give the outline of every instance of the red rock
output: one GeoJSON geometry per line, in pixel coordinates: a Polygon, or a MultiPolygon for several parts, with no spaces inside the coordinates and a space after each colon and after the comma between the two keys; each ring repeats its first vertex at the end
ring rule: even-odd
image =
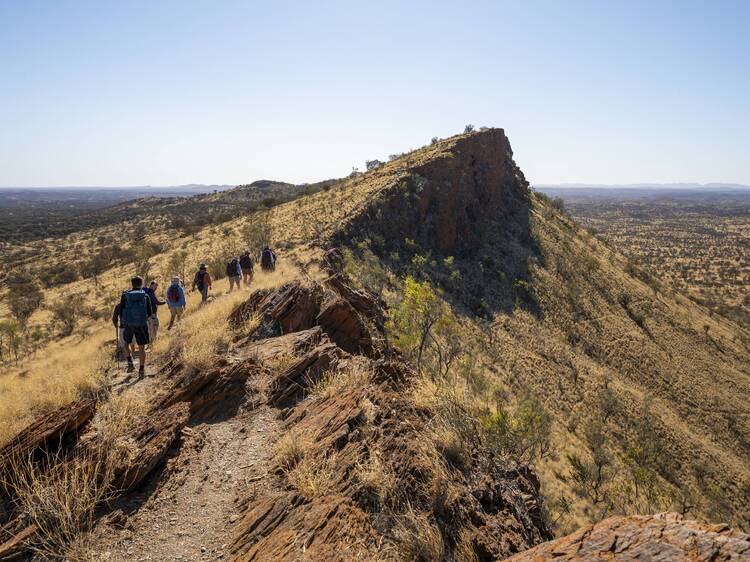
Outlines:
{"type": "Polygon", "coordinates": [[[750,561],[750,535],[734,531],[725,525],[710,525],[684,519],[674,512],[655,515],[645,516],[611,517],[595,525],[586,527],[566,537],[542,544],[514,556],[508,562],[543,562],[549,560],[624,561],[647,560],[651,562],[669,562],[676,561],[695,562],[750,561]]]}

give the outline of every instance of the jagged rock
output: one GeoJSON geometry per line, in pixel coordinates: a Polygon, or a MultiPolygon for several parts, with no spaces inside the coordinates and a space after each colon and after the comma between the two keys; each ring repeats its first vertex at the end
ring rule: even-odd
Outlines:
{"type": "Polygon", "coordinates": [[[20,457],[24,457],[36,450],[54,444],[63,444],[67,436],[80,428],[93,417],[96,409],[96,401],[91,399],[74,402],[43,415],[6,444],[0,448],[0,482],[11,461],[20,457]]]}
{"type": "MultiPolygon", "coordinates": [[[[311,559],[357,559],[357,553],[347,550],[351,544],[348,534],[353,527],[362,536],[366,553],[373,532],[380,546],[389,534],[388,525],[395,525],[401,515],[377,515],[382,507],[379,495],[356,476],[375,450],[397,484],[393,501],[406,503],[440,527],[448,542],[457,540],[461,529],[474,529],[476,539],[472,544],[476,554],[505,557],[551,537],[545,527],[529,513],[520,492],[528,490],[538,498],[537,482],[518,473],[480,477],[487,469],[478,463],[466,468],[467,474],[456,471],[437,472],[444,463],[429,447],[427,423],[415,410],[401,388],[410,371],[406,365],[398,366],[398,358],[374,361],[363,356],[346,356],[329,370],[329,377],[351,376],[352,370],[367,373],[367,377],[353,377],[341,391],[298,402],[286,412],[285,426],[303,445],[306,459],[313,463],[335,463],[326,483],[327,491],[308,498],[294,492],[268,493],[259,497],[255,491],[239,505],[242,516],[235,525],[236,535],[232,550],[239,560],[295,560],[301,553],[295,545],[310,539],[310,548],[317,549],[311,559]],[[367,516],[370,522],[381,519],[379,528],[360,527],[360,514],[367,516]],[[476,489],[489,489],[481,503],[474,494],[476,489]],[[466,481],[477,481],[476,488],[467,487],[466,481]],[[511,500],[515,490],[519,496],[519,502],[511,500]]],[[[312,359],[312,355],[293,369],[298,374],[312,359]]],[[[275,471],[283,479],[284,471],[275,471]]]]}
{"type": "Polygon", "coordinates": [[[242,530],[231,546],[231,552],[237,561],[270,560],[300,560],[303,555],[305,560],[337,560],[346,561],[359,559],[377,547],[377,536],[365,513],[352,504],[347,498],[335,495],[322,496],[308,503],[297,493],[283,493],[260,500],[244,516],[238,525],[242,530]]]}
{"type": "Polygon", "coordinates": [[[323,293],[319,286],[303,286],[298,282],[286,284],[276,291],[256,296],[251,296],[248,302],[242,305],[232,313],[233,317],[241,318],[251,313],[260,315],[266,331],[271,332],[269,326],[276,329],[276,335],[280,335],[310,329],[316,325],[315,320],[319,312],[323,297],[323,293]]]}
{"type": "Polygon", "coordinates": [[[376,296],[362,290],[354,289],[345,275],[338,273],[326,279],[325,284],[333,289],[357,311],[374,322],[381,329],[384,321],[385,302],[376,296]]]}
{"type": "Polygon", "coordinates": [[[170,387],[156,400],[152,409],[159,410],[181,402],[189,402],[191,415],[199,413],[203,415],[210,415],[219,412],[228,413],[234,411],[242,402],[245,396],[244,388],[247,380],[256,370],[258,362],[254,357],[249,356],[236,363],[207,370],[179,370],[170,387]]]}
{"type": "Polygon", "coordinates": [[[286,335],[248,342],[243,348],[238,350],[238,355],[242,358],[253,358],[261,362],[276,357],[280,357],[298,354],[309,350],[317,346],[320,342],[323,335],[323,331],[318,325],[310,329],[298,332],[294,332],[286,335]]]}
{"type": "Polygon", "coordinates": [[[669,562],[676,561],[695,562],[750,561],[750,536],[732,530],[725,525],[712,525],[684,519],[674,512],[648,516],[611,517],[595,525],[585,527],[570,535],[538,546],[510,558],[508,562],[542,562],[548,560],[624,561],[646,560],[653,562],[669,562]]]}
{"type": "Polygon", "coordinates": [[[316,382],[325,371],[331,369],[342,359],[349,355],[329,341],[323,340],[320,345],[311,350],[291,365],[284,371],[273,376],[271,381],[269,399],[270,403],[277,407],[282,407],[304,396],[305,392],[316,382]]]}
{"type": "Polygon", "coordinates": [[[114,488],[124,492],[132,489],[139,485],[143,480],[163,459],[189,418],[189,404],[182,402],[161,411],[153,412],[143,420],[133,433],[135,454],[127,458],[115,471],[114,488]]]}
{"type": "Polygon", "coordinates": [[[316,321],[336,344],[347,352],[354,353],[363,353],[367,355],[372,354],[372,341],[369,330],[355,308],[344,299],[331,299],[325,304],[317,317],[316,321]]]}

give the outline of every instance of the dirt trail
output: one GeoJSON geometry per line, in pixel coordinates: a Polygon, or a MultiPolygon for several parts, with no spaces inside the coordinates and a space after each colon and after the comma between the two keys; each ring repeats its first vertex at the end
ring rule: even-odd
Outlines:
{"type": "MultiPolygon", "coordinates": [[[[100,524],[94,533],[95,559],[106,561],[221,560],[229,542],[232,525],[237,519],[235,505],[239,495],[267,475],[273,442],[281,430],[278,412],[263,403],[252,409],[248,406],[229,419],[195,420],[182,430],[182,440],[169,454],[162,478],[155,478],[143,489],[117,501],[112,506],[114,515],[100,524]]],[[[112,382],[115,392],[130,387],[149,392],[162,382],[154,367],[147,364],[145,379],[137,380],[137,373],[126,373],[124,367],[113,374],[112,382]]]]}

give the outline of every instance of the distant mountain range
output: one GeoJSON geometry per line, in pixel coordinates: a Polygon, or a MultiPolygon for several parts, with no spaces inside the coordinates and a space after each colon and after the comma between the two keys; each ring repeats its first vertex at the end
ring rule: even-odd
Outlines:
{"type": "Polygon", "coordinates": [[[544,184],[536,184],[532,187],[542,191],[550,189],[629,189],[690,190],[736,189],[745,190],[750,190],[750,185],[731,183],[720,183],[645,183],[623,184],[598,184],[576,183],[544,184]]]}

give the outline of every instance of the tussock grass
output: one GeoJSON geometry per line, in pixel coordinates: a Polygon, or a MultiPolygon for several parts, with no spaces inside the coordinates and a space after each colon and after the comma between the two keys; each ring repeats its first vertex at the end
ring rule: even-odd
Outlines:
{"type": "Polygon", "coordinates": [[[328,493],[333,489],[336,473],[337,455],[333,453],[323,458],[316,458],[311,455],[303,455],[302,459],[291,468],[285,472],[288,482],[309,499],[328,493]]]}
{"type": "Polygon", "coordinates": [[[77,544],[85,532],[93,526],[96,507],[113,496],[114,465],[112,457],[105,449],[103,455],[94,452],[67,462],[55,454],[37,463],[32,458],[14,459],[11,474],[4,486],[11,490],[26,521],[37,526],[38,532],[30,539],[29,548],[45,559],[61,559],[70,544],[77,544]]]}
{"type": "Polygon", "coordinates": [[[312,386],[311,394],[323,398],[331,398],[346,390],[361,388],[368,384],[372,379],[372,369],[359,364],[348,364],[343,369],[328,370],[324,372],[312,386]]]}
{"type": "Polygon", "coordinates": [[[374,450],[366,461],[357,464],[355,468],[355,472],[357,479],[377,496],[381,504],[386,505],[392,504],[397,492],[397,478],[391,467],[383,461],[381,452],[378,450],[374,450]]]}
{"type": "Polygon", "coordinates": [[[114,485],[117,468],[129,457],[131,450],[128,434],[131,428],[137,424],[147,411],[147,398],[135,388],[119,394],[111,394],[98,409],[91,423],[92,433],[82,452],[71,459],[64,458],[61,453],[49,453],[40,460],[32,456],[11,459],[11,468],[1,486],[11,492],[26,523],[37,525],[38,531],[31,539],[30,548],[45,559],[88,560],[91,553],[86,545],[86,534],[92,528],[97,507],[111,498],[118,492],[114,485]]]}
{"type": "Polygon", "coordinates": [[[442,560],[445,552],[445,545],[439,529],[430,520],[428,516],[415,510],[409,504],[404,511],[397,519],[393,529],[394,541],[405,560],[424,561],[442,560]]]}
{"type": "Polygon", "coordinates": [[[75,400],[84,393],[93,392],[100,388],[106,370],[113,365],[114,346],[108,347],[108,339],[114,339],[114,329],[94,333],[84,340],[77,341],[73,338],[67,338],[53,347],[48,354],[38,359],[19,372],[0,376],[0,444],[4,443],[33,421],[34,417],[40,413],[52,410],[75,400]]]}
{"type": "Polygon", "coordinates": [[[303,459],[310,444],[304,442],[296,432],[291,431],[284,434],[277,442],[275,446],[275,459],[277,463],[283,470],[287,471],[291,469],[303,459]]]}

